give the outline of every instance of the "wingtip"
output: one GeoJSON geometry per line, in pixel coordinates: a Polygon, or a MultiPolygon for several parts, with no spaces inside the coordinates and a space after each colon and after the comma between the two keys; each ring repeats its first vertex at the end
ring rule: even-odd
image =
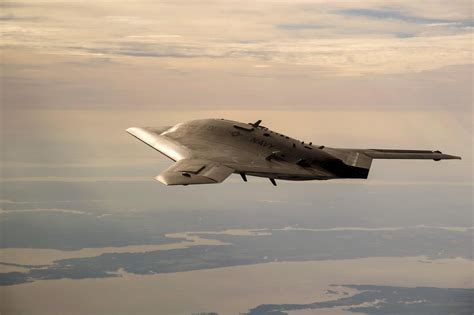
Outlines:
{"type": "Polygon", "coordinates": [[[459,156],[450,155],[444,154],[442,158],[440,160],[461,160],[463,159],[459,156]]]}
{"type": "Polygon", "coordinates": [[[134,133],[132,132],[138,128],[136,127],[130,127],[124,130],[129,133],[134,133]]]}
{"type": "Polygon", "coordinates": [[[445,159],[443,160],[452,159],[456,159],[461,160],[463,159],[459,156],[451,155],[447,154],[443,154],[441,151],[437,150],[435,151],[433,151],[433,153],[441,155],[441,158],[439,159],[445,159]]]}
{"type": "Polygon", "coordinates": [[[446,159],[453,159],[462,160],[461,156],[449,155],[446,154],[445,157],[446,155],[446,159]]]}
{"type": "Polygon", "coordinates": [[[165,179],[164,180],[163,176],[159,175],[154,178],[154,179],[159,182],[167,186],[169,186],[169,185],[165,179]]]}

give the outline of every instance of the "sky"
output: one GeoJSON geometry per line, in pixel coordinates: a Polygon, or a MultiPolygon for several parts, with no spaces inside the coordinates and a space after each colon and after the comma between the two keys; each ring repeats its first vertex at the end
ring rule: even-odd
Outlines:
{"type": "MultiPolygon", "coordinates": [[[[188,119],[216,117],[247,121],[262,119],[269,127],[305,140],[330,146],[359,147],[439,149],[464,158],[454,176],[468,182],[472,176],[472,118],[473,22],[471,1],[402,1],[147,1],[78,1],[41,0],[37,1],[1,1],[1,48],[2,161],[4,165],[33,164],[49,165],[112,164],[131,164],[162,159],[122,133],[126,127],[171,125],[188,119]]],[[[400,162],[394,162],[397,168],[406,167],[400,162]]]]}
{"type": "Polygon", "coordinates": [[[204,109],[331,110],[350,109],[404,110],[411,109],[430,110],[471,111],[473,10],[471,1],[414,1],[178,1],[78,1],[40,0],[36,1],[2,1],[0,18],[2,37],[2,102],[5,108],[105,109],[204,109]]]}

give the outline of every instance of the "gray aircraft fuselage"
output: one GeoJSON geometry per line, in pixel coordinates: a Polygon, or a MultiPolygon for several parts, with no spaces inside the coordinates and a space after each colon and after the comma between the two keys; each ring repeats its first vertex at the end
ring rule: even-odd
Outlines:
{"type": "Polygon", "coordinates": [[[157,128],[149,127],[140,128],[134,127],[127,129],[128,132],[176,162],[174,166],[158,176],[158,180],[168,185],[183,185],[221,182],[232,173],[239,173],[245,181],[246,175],[264,177],[268,177],[275,184],[275,179],[292,180],[322,180],[338,178],[367,178],[372,159],[429,159],[433,160],[450,159],[459,159],[459,157],[443,154],[439,151],[375,149],[348,149],[332,148],[301,141],[271,130],[261,125],[261,121],[251,124],[222,119],[203,119],[180,123],[174,126],[157,128]]]}

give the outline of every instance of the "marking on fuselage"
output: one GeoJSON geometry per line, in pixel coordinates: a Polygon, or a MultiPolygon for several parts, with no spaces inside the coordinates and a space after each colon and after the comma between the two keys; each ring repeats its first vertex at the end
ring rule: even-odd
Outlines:
{"type": "Polygon", "coordinates": [[[252,137],[250,140],[250,142],[257,144],[263,147],[269,148],[273,148],[274,146],[273,144],[262,139],[258,139],[257,137],[252,137]]]}

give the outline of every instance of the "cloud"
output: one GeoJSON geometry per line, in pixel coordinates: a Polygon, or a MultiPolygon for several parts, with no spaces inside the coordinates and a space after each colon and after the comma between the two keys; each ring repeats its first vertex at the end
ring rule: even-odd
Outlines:
{"type": "Polygon", "coordinates": [[[262,200],[257,200],[258,202],[265,203],[288,203],[288,201],[280,200],[276,200],[264,199],[260,199],[262,200]]]}
{"type": "Polygon", "coordinates": [[[101,199],[84,199],[64,200],[58,200],[38,201],[15,201],[7,199],[0,199],[0,204],[36,204],[49,203],[47,204],[54,203],[67,203],[88,202],[92,202],[90,203],[101,202],[109,201],[111,200],[101,199]]]}
{"type": "Polygon", "coordinates": [[[474,20],[470,19],[464,20],[453,20],[437,18],[432,18],[421,16],[413,15],[396,10],[390,9],[380,9],[358,8],[351,8],[349,9],[343,9],[335,11],[335,13],[347,16],[364,17],[373,19],[384,20],[393,20],[417,24],[453,26],[465,27],[466,26],[473,26],[474,20]]]}
{"type": "MultiPolygon", "coordinates": [[[[405,106],[439,108],[445,106],[466,108],[468,91],[448,85],[442,86],[437,83],[445,78],[420,75],[415,81],[412,76],[404,81],[403,93],[390,92],[402,90],[398,75],[416,75],[472,63],[472,33],[467,29],[471,24],[465,6],[439,1],[426,4],[397,1],[390,4],[398,9],[380,8],[371,1],[357,2],[363,8],[353,8],[353,3],[309,1],[294,2],[268,1],[255,3],[250,11],[243,10],[240,2],[228,2],[216,7],[211,1],[205,3],[165,1],[119,1],[113,6],[108,2],[79,2],[47,1],[31,9],[32,2],[22,2],[26,6],[6,8],[0,30],[2,39],[4,102],[9,106],[49,106],[53,107],[80,106],[128,106],[133,103],[143,107],[176,106],[191,108],[241,106],[272,106],[278,108],[302,105],[309,106],[346,107],[379,102],[377,106],[390,107],[396,102],[405,106]],[[13,18],[43,16],[48,19],[41,23],[27,23],[13,18]],[[71,7],[81,6],[81,14],[72,11],[71,7]],[[434,82],[429,92],[426,79],[434,82]],[[355,82],[344,78],[365,78],[355,82]],[[398,76],[387,79],[385,75],[398,76]],[[446,91],[443,96],[439,87],[446,91]]],[[[466,82],[462,78],[457,86],[466,87],[466,82]]]]}
{"type": "Polygon", "coordinates": [[[93,43],[82,47],[74,46],[66,47],[73,51],[80,51],[94,55],[165,58],[202,58],[249,59],[258,62],[270,62],[280,64],[318,66],[332,70],[334,74],[353,75],[375,73],[389,73],[416,72],[435,69],[451,65],[468,64],[472,62],[470,41],[471,35],[416,37],[410,33],[398,33],[396,38],[334,39],[303,39],[283,40],[271,42],[243,43],[183,40],[176,38],[172,40],[156,38],[154,41],[137,39],[131,39],[93,43]]]}
{"type": "Polygon", "coordinates": [[[406,32],[398,32],[400,33],[395,33],[395,36],[398,38],[406,38],[414,37],[418,36],[414,33],[406,32]]]}
{"type": "Polygon", "coordinates": [[[162,44],[158,42],[154,43],[146,43],[139,41],[125,41],[123,42],[110,43],[94,44],[95,47],[78,47],[72,46],[67,48],[73,51],[81,51],[95,55],[104,55],[108,56],[119,55],[134,57],[144,57],[167,58],[220,58],[224,56],[216,51],[207,50],[205,49],[188,45],[184,45],[162,44]]]}
{"type": "Polygon", "coordinates": [[[326,28],[327,26],[316,24],[306,23],[308,24],[278,24],[274,26],[277,28],[287,30],[306,30],[319,29],[326,28]]]}
{"type": "Polygon", "coordinates": [[[413,23],[419,23],[423,24],[434,23],[445,23],[447,20],[433,18],[429,18],[407,14],[400,11],[388,9],[378,9],[356,8],[352,8],[350,9],[344,9],[335,11],[336,13],[344,15],[353,16],[357,16],[383,20],[385,19],[396,20],[413,23]]]}
{"type": "Polygon", "coordinates": [[[71,214],[80,215],[90,215],[90,213],[84,212],[85,211],[66,209],[52,208],[37,208],[37,209],[7,210],[0,209],[0,216],[2,215],[13,214],[28,213],[49,212],[55,212],[71,214]]]}
{"type": "Polygon", "coordinates": [[[13,1],[1,1],[0,4],[0,8],[20,8],[28,6],[27,4],[13,1]]]}
{"type": "Polygon", "coordinates": [[[21,16],[10,14],[3,14],[5,15],[0,15],[0,22],[3,21],[17,21],[36,22],[40,22],[48,20],[49,19],[45,17],[33,16],[21,16]]]}
{"type": "Polygon", "coordinates": [[[105,19],[108,22],[115,22],[128,24],[134,26],[145,26],[157,24],[156,20],[149,19],[145,19],[140,17],[134,16],[106,16],[105,19]]]}
{"type": "Polygon", "coordinates": [[[46,176],[42,177],[40,176],[38,177],[18,177],[4,178],[0,178],[0,183],[15,182],[65,182],[70,183],[79,182],[145,182],[150,181],[150,177],[142,176],[120,176],[98,177],[89,177],[83,176],[79,177],[65,176],[46,176]]]}
{"type": "Polygon", "coordinates": [[[63,2],[51,2],[51,6],[28,8],[29,2],[17,2],[25,6],[20,8],[13,4],[3,16],[1,32],[4,48],[14,49],[16,53],[23,50],[70,58],[69,62],[77,62],[78,56],[99,57],[128,64],[149,63],[149,59],[196,59],[195,64],[203,64],[205,59],[225,59],[231,72],[233,63],[250,60],[255,63],[314,66],[336,75],[361,75],[387,73],[405,73],[435,69],[447,66],[472,63],[471,33],[465,31],[474,24],[461,13],[461,8],[438,3],[429,7],[411,7],[404,5],[400,9],[378,8],[368,2],[364,8],[353,8],[338,4],[314,4],[310,10],[305,5],[269,1],[254,6],[250,15],[237,4],[228,3],[219,9],[208,3],[198,6],[192,4],[184,5],[173,2],[158,2],[152,6],[145,2],[138,4],[121,2],[114,7],[109,6],[104,16],[103,3],[74,3],[90,14],[72,14],[63,2]],[[38,19],[37,14],[49,19],[38,25],[25,25],[22,21],[38,19]],[[443,10],[449,13],[450,19],[442,14],[443,10]],[[272,3],[272,14],[266,14],[272,3]],[[347,17],[358,17],[364,19],[351,19],[347,17]]]}

